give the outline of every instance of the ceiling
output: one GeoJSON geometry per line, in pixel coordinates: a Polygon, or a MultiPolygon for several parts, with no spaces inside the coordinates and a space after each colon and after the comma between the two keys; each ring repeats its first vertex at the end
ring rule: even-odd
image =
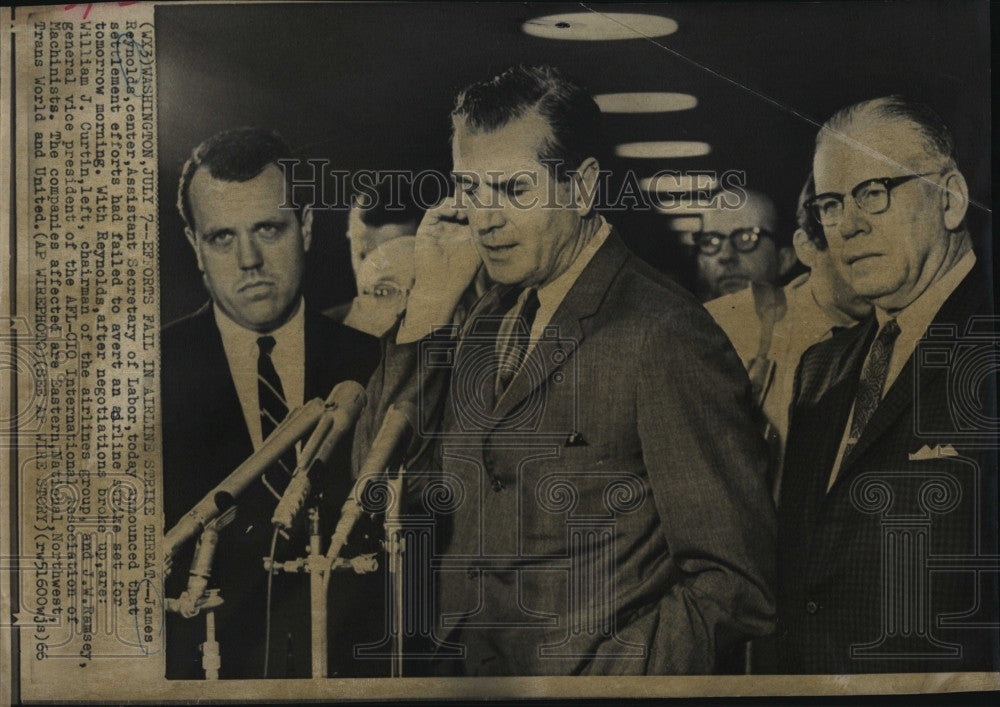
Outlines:
{"type": "MultiPolygon", "coordinates": [[[[303,157],[326,158],[336,169],[449,169],[448,114],[456,91],[516,63],[553,63],[584,83],[592,92],[677,91],[697,96],[696,108],[672,113],[606,115],[607,127],[616,142],[693,139],[711,144],[709,155],[665,160],[615,158],[608,167],[620,174],[631,168],[640,178],[660,170],[746,170],[747,186],[769,193],[789,217],[808,169],[817,128],[836,108],[873,96],[899,92],[931,104],[955,131],[958,157],[977,203],[972,224],[989,233],[990,163],[989,6],[984,2],[799,3],[691,2],[654,4],[414,3],[199,5],[157,5],[155,18],[160,178],[161,265],[165,322],[191,309],[205,297],[174,206],[179,169],[193,146],[218,130],[246,124],[277,128],[303,157]],[[529,36],[520,30],[525,20],[562,12],[637,12],[672,17],[679,29],[669,36],[608,41],[563,41],[529,36]]],[[[341,214],[323,216],[306,296],[323,306],[350,297],[353,291],[341,214]]],[[[615,214],[634,250],[665,268],[677,269],[679,261],[662,215],[615,214]]]]}

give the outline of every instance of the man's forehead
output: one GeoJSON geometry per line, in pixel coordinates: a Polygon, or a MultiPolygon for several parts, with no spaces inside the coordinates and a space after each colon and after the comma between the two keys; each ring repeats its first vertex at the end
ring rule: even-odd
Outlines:
{"type": "Polygon", "coordinates": [[[234,220],[244,218],[258,218],[262,215],[294,215],[294,210],[279,208],[287,201],[283,172],[275,165],[268,165],[261,173],[252,179],[243,182],[222,180],[213,177],[207,168],[201,167],[195,172],[190,185],[189,196],[196,221],[201,228],[208,227],[202,221],[234,220]]]}
{"type": "Polygon", "coordinates": [[[720,201],[718,208],[708,209],[702,212],[702,231],[718,231],[727,233],[740,228],[749,228],[758,227],[773,230],[775,226],[775,215],[773,207],[762,198],[749,194],[746,200],[737,208],[726,208],[726,201],[720,201]]]}
{"type": "Polygon", "coordinates": [[[546,139],[551,138],[551,129],[545,119],[534,110],[492,131],[475,130],[468,128],[463,120],[456,120],[454,136],[452,142],[453,172],[471,172],[483,179],[488,178],[487,172],[503,172],[506,178],[519,171],[537,171],[544,168],[540,163],[538,155],[546,139]]]}
{"type": "Polygon", "coordinates": [[[915,128],[905,123],[885,121],[868,121],[850,127],[842,133],[827,132],[817,146],[813,164],[817,193],[848,189],[860,182],[868,179],[922,172],[929,158],[922,146],[922,137],[915,128]]]}

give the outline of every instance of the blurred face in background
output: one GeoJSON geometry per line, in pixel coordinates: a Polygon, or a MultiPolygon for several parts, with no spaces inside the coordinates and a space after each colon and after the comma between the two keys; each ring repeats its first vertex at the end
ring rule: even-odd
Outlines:
{"type": "Polygon", "coordinates": [[[362,263],[368,255],[379,246],[397,238],[408,236],[413,236],[416,232],[418,224],[415,220],[401,223],[387,223],[377,226],[366,224],[362,218],[363,210],[356,206],[352,206],[349,212],[347,234],[350,245],[352,268],[357,280],[362,263]]]}
{"type": "Polygon", "coordinates": [[[697,252],[697,277],[701,299],[708,300],[745,289],[753,282],[775,283],[794,263],[794,253],[789,253],[790,249],[779,247],[775,240],[776,212],[769,199],[753,192],[748,192],[748,199],[738,208],[724,208],[725,204],[703,212],[701,230],[692,234],[697,252]]]}
{"type": "Polygon", "coordinates": [[[394,325],[398,317],[406,308],[409,293],[414,284],[414,251],[416,238],[412,236],[401,236],[382,243],[366,254],[359,266],[356,276],[358,293],[345,320],[345,324],[375,336],[381,336],[394,325]]]}

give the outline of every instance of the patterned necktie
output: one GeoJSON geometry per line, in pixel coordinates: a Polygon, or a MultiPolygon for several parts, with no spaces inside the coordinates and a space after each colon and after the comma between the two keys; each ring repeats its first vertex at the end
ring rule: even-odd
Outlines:
{"type": "MultiPolygon", "coordinates": [[[[259,350],[258,363],[258,398],[262,437],[265,441],[288,413],[288,407],[286,403],[282,384],[271,358],[271,353],[276,343],[273,336],[261,336],[257,340],[259,350]]],[[[296,464],[295,451],[292,447],[279,459],[279,463],[289,475],[293,472],[296,464]]]]}
{"type": "Polygon", "coordinates": [[[536,288],[527,288],[521,292],[515,305],[508,311],[500,325],[497,337],[498,370],[495,391],[495,398],[499,399],[510,383],[521,366],[526,355],[529,343],[531,329],[539,307],[539,302],[536,288]]]}
{"type": "Polygon", "coordinates": [[[894,344],[900,332],[900,328],[896,320],[892,319],[887,322],[878,333],[872,345],[860,379],[854,406],[854,411],[849,436],[842,460],[847,460],[882,399],[882,393],[885,386],[894,344]]]}

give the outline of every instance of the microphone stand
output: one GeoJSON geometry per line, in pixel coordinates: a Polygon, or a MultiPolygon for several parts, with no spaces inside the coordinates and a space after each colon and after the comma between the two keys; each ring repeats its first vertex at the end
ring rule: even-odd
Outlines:
{"type": "Polygon", "coordinates": [[[390,677],[402,677],[403,669],[403,613],[404,609],[403,578],[403,564],[405,549],[405,538],[402,537],[400,517],[400,503],[402,492],[405,463],[399,469],[395,477],[389,480],[390,494],[391,501],[386,511],[385,526],[387,561],[392,600],[389,619],[389,632],[393,639],[393,648],[390,666],[390,677]]]}
{"type": "Polygon", "coordinates": [[[319,513],[317,508],[309,508],[308,513],[310,528],[310,539],[307,556],[283,562],[275,562],[268,558],[264,559],[265,571],[273,573],[283,572],[294,573],[306,572],[310,575],[310,597],[312,678],[326,678],[328,670],[328,646],[327,599],[329,578],[333,571],[353,570],[357,574],[366,574],[378,570],[378,563],[374,554],[361,555],[350,560],[338,557],[332,562],[321,550],[322,540],[320,532],[319,513]]]}

